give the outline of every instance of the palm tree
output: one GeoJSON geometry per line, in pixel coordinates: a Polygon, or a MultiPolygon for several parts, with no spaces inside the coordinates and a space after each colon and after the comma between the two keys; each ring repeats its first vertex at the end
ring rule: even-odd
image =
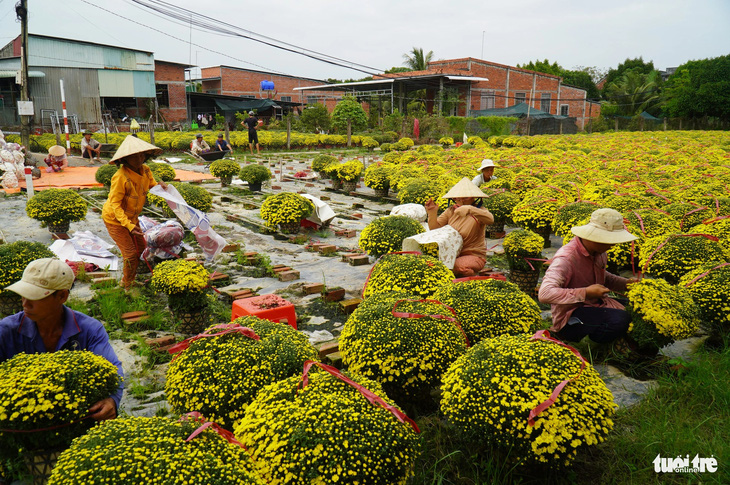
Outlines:
{"type": "Polygon", "coordinates": [[[648,74],[641,73],[638,70],[630,69],[607,87],[607,98],[615,103],[619,106],[619,112],[625,115],[632,116],[638,115],[644,111],[653,111],[659,107],[662,101],[660,92],[661,80],[658,71],[653,71],[648,74]]]}
{"type": "Polygon", "coordinates": [[[429,51],[425,56],[422,48],[413,47],[411,51],[403,55],[404,61],[404,65],[414,71],[422,71],[427,69],[429,63],[433,58],[433,51],[429,51]]]}

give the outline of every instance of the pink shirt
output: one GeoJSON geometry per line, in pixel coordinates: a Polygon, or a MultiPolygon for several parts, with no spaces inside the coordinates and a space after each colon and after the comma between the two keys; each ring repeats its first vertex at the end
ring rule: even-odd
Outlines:
{"type": "Polygon", "coordinates": [[[605,252],[593,257],[585,248],[579,238],[577,236],[566,245],[560,248],[555,255],[546,273],[540,288],[538,296],[539,301],[543,303],[550,303],[551,307],[553,323],[551,331],[557,332],[565,326],[574,310],[583,306],[602,307],[620,309],[625,308],[619,302],[608,297],[586,300],[586,287],[595,284],[603,285],[614,291],[622,292],[626,291],[627,279],[612,274],[606,271],[607,257],[605,252]]]}

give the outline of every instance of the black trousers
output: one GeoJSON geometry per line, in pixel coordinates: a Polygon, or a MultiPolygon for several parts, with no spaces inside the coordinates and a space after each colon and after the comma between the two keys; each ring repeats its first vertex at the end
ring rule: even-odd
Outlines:
{"type": "Polygon", "coordinates": [[[563,340],[574,342],[578,342],[587,335],[592,340],[597,343],[607,343],[624,336],[628,330],[630,322],[628,311],[610,308],[602,308],[585,306],[577,309],[573,312],[571,318],[576,318],[581,321],[571,324],[567,324],[556,334],[563,340]]]}

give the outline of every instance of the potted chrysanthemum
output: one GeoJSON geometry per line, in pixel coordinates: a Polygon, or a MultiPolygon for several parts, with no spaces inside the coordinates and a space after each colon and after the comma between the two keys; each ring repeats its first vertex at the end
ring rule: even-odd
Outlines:
{"type": "Polygon", "coordinates": [[[87,203],[79,193],[70,189],[63,189],[51,188],[39,192],[29,199],[26,205],[26,212],[28,216],[39,221],[46,226],[51,233],[68,233],[70,222],[79,221],[85,219],[87,212],[87,203]]]}
{"type": "Polygon", "coordinates": [[[261,207],[260,212],[261,218],[265,221],[267,226],[274,228],[278,226],[282,233],[295,234],[299,231],[301,220],[312,213],[314,209],[313,203],[308,199],[298,194],[290,192],[284,192],[266,198],[261,207]]]}
{"type": "Polygon", "coordinates": [[[196,334],[202,331],[208,324],[208,298],[205,290],[209,283],[209,273],[199,262],[178,259],[162,262],[156,266],[151,279],[151,286],[154,291],[166,293],[168,297],[168,305],[179,326],[178,330],[182,333],[189,334],[196,334]]]}
{"type": "Polygon", "coordinates": [[[12,243],[0,245],[0,318],[17,313],[22,310],[22,301],[20,295],[12,291],[4,290],[4,288],[20,280],[24,270],[29,263],[37,259],[54,257],[56,255],[48,249],[41,243],[25,241],[17,241],[12,243]]]}
{"type": "Polygon", "coordinates": [[[241,169],[238,163],[233,160],[223,159],[212,162],[209,168],[210,173],[216,177],[220,178],[222,187],[230,185],[233,176],[238,174],[241,169]]]}
{"type": "Polygon", "coordinates": [[[520,289],[532,297],[536,297],[536,287],[540,272],[538,260],[542,258],[542,252],[544,241],[543,237],[529,230],[520,229],[509,233],[504,239],[503,245],[510,269],[509,280],[518,285],[520,289]]]}
{"type": "Polygon", "coordinates": [[[364,184],[373,190],[376,197],[387,197],[390,186],[390,176],[393,172],[395,168],[394,164],[383,162],[378,162],[374,164],[372,164],[364,171],[364,184]]]}
{"type": "Polygon", "coordinates": [[[519,197],[511,192],[500,189],[492,189],[484,188],[483,191],[486,195],[483,199],[483,206],[491,212],[494,218],[493,224],[485,226],[485,230],[486,234],[489,238],[498,239],[505,236],[504,227],[505,223],[511,221],[511,214],[513,209],[520,201],[519,197]]]}
{"type": "Polygon", "coordinates": [[[363,163],[358,160],[352,160],[336,165],[337,178],[342,181],[342,188],[343,192],[348,193],[355,191],[357,184],[364,169],[363,163]]]}
{"type": "Polygon", "coordinates": [[[421,224],[408,216],[394,215],[377,218],[370,223],[362,230],[358,243],[359,247],[365,251],[371,256],[378,257],[387,253],[401,250],[404,239],[426,231],[421,224]]]}
{"type": "Polygon", "coordinates": [[[271,179],[272,175],[269,169],[263,165],[255,164],[247,165],[241,168],[239,172],[239,178],[248,183],[249,189],[252,191],[260,191],[262,183],[271,179]]]}

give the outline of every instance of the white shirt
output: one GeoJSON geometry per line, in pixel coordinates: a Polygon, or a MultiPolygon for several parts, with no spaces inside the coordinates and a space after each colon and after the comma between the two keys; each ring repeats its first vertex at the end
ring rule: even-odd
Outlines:
{"type": "MultiPolygon", "coordinates": [[[[479,187],[483,184],[485,183],[482,172],[480,174],[475,177],[472,179],[472,183],[479,187]]],[[[490,181],[496,180],[497,178],[495,175],[491,176],[490,181]]]]}

